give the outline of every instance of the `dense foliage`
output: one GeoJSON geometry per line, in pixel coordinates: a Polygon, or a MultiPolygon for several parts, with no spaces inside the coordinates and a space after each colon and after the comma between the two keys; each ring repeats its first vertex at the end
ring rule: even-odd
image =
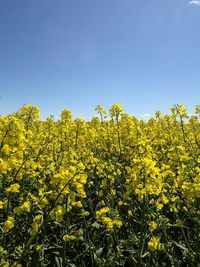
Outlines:
{"type": "Polygon", "coordinates": [[[0,266],[99,266],[200,266],[200,150],[200,107],[196,106],[194,115],[189,117],[183,105],[176,105],[171,110],[171,115],[166,115],[156,112],[155,117],[145,121],[124,113],[120,104],[114,104],[109,111],[109,119],[102,105],[97,105],[98,116],[87,122],[82,119],[73,119],[70,110],[62,111],[60,120],[56,121],[52,116],[43,121],[40,120],[38,107],[31,105],[26,105],[17,112],[0,118],[0,266]]]}

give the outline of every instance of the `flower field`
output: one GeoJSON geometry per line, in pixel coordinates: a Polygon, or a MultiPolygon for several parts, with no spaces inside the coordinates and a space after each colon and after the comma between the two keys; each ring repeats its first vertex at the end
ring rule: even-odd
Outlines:
{"type": "Polygon", "coordinates": [[[93,117],[89,122],[82,119],[73,119],[70,111],[65,109],[57,122],[52,115],[44,121],[40,120],[39,108],[32,105],[23,106],[19,111],[9,115],[0,117],[0,267],[41,266],[103,266],[200,266],[200,107],[196,106],[193,116],[188,116],[183,104],[172,107],[170,115],[162,115],[159,111],[147,121],[141,120],[123,112],[123,108],[118,104],[114,104],[107,114],[101,104],[96,107],[97,117],[93,117]]]}

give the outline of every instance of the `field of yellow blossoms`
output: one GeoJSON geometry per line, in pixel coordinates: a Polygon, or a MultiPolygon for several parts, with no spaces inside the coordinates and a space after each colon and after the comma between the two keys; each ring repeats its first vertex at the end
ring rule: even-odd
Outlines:
{"type": "Polygon", "coordinates": [[[193,115],[189,117],[183,105],[176,105],[171,108],[170,115],[162,115],[159,111],[147,121],[142,120],[125,113],[119,104],[114,104],[107,114],[101,104],[96,107],[97,117],[93,117],[89,122],[82,119],[73,119],[70,111],[66,109],[61,113],[60,120],[55,120],[53,116],[41,121],[38,106],[29,105],[23,106],[18,112],[5,116],[0,116],[0,267],[41,266],[75,267],[84,266],[128,266],[200,266],[200,106],[196,106],[193,115]]]}

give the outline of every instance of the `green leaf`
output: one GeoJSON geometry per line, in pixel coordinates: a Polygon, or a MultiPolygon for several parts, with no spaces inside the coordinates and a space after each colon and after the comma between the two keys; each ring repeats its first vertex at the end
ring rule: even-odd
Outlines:
{"type": "Polygon", "coordinates": [[[92,225],[92,227],[97,228],[95,229],[99,229],[101,225],[95,221],[92,225]]]}
{"type": "Polygon", "coordinates": [[[63,262],[63,259],[61,257],[57,257],[56,255],[55,259],[57,267],[63,267],[63,263],[62,265],[63,262]]]}
{"type": "Polygon", "coordinates": [[[186,247],[181,244],[176,242],[175,240],[174,243],[174,244],[179,247],[179,248],[183,250],[187,253],[189,253],[189,251],[186,247]]]}
{"type": "Polygon", "coordinates": [[[95,251],[97,252],[95,252],[98,257],[100,257],[103,251],[103,248],[102,247],[97,250],[95,251]]]}
{"type": "Polygon", "coordinates": [[[140,257],[143,258],[144,258],[150,254],[151,253],[147,252],[145,253],[140,257]]]}

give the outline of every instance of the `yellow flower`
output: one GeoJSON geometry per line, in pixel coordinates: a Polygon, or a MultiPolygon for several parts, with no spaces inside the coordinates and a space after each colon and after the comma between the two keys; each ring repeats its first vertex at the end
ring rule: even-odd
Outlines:
{"type": "Polygon", "coordinates": [[[9,154],[11,150],[8,144],[5,144],[2,149],[2,152],[7,155],[9,154]]]}
{"type": "Polygon", "coordinates": [[[14,208],[13,212],[18,215],[19,215],[24,212],[30,212],[30,205],[31,207],[30,201],[25,201],[27,202],[24,202],[21,206],[14,208]]]}
{"type": "Polygon", "coordinates": [[[32,228],[30,232],[31,236],[34,237],[37,233],[39,229],[40,225],[38,223],[34,222],[31,224],[31,226],[32,228]]]}
{"type": "Polygon", "coordinates": [[[0,262],[0,267],[9,267],[10,265],[8,261],[4,261],[0,262]]]}
{"type": "Polygon", "coordinates": [[[3,227],[3,231],[6,233],[10,231],[14,226],[14,217],[9,216],[8,218],[4,223],[3,227]]]}
{"type": "Polygon", "coordinates": [[[33,221],[37,223],[41,223],[41,222],[43,219],[43,215],[39,214],[38,215],[37,214],[33,220],[33,221]]]}
{"type": "Polygon", "coordinates": [[[122,107],[119,103],[114,103],[116,104],[113,104],[109,111],[111,117],[117,117],[117,119],[122,112],[123,112],[123,108],[122,107]]]}
{"type": "Polygon", "coordinates": [[[11,185],[10,186],[10,187],[6,189],[6,192],[15,193],[19,192],[20,186],[20,185],[16,183],[11,185]]]}
{"type": "Polygon", "coordinates": [[[31,206],[30,201],[27,201],[23,203],[20,207],[21,211],[28,212],[30,212],[30,208],[31,206]]]}
{"type": "Polygon", "coordinates": [[[66,242],[67,241],[71,241],[76,239],[77,237],[73,235],[67,235],[67,234],[63,236],[63,240],[66,242]]]}
{"type": "Polygon", "coordinates": [[[4,162],[2,158],[0,158],[0,173],[4,172],[7,168],[7,164],[4,162]]]}
{"type": "Polygon", "coordinates": [[[96,216],[98,217],[103,215],[109,212],[110,210],[110,208],[106,207],[101,208],[99,211],[96,211],[96,216]]]}
{"type": "Polygon", "coordinates": [[[160,238],[156,236],[153,236],[148,243],[148,248],[150,251],[154,251],[158,250],[159,251],[164,250],[164,244],[162,243],[160,243],[160,238]]]}
{"type": "Polygon", "coordinates": [[[167,204],[169,201],[167,197],[165,197],[167,196],[163,194],[161,198],[161,200],[163,204],[167,204]]]}
{"type": "Polygon", "coordinates": [[[117,219],[118,220],[114,220],[113,223],[119,228],[121,228],[123,224],[123,222],[121,220],[117,219]]]}
{"type": "Polygon", "coordinates": [[[75,206],[81,208],[82,206],[82,205],[81,201],[74,201],[70,204],[73,206],[75,206]]]}
{"type": "Polygon", "coordinates": [[[79,182],[83,184],[86,184],[87,182],[87,175],[85,174],[80,174],[80,177],[79,182]]]}
{"type": "Polygon", "coordinates": [[[4,202],[2,201],[0,201],[0,209],[3,209],[4,205],[4,202]]]}
{"type": "Polygon", "coordinates": [[[86,217],[89,216],[90,213],[88,211],[84,211],[83,213],[82,211],[82,216],[86,217]]]}
{"type": "Polygon", "coordinates": [[[158,208],[159,210],[163,208],[163,203],[157,202],[156,203],[157,210],[158,208]]]}
{"type": "Polygon", "coordinates": [[[114,228],[114,224],[111,218],[107,217],[103,217],[101,220],[101,221],[106,227],[108,231],[113,232],[114,228]]]}
{"type": "Polygon", "coordinates": [[[116,195],[116,190],[115,189],[111,189],[111,195],[115,195],[114,196],[116,195]]]}
{"type": "Polygon", "coordinates": [[[35,246],[35,250],[38,252],[40,252],[42,250],[43,246],[43,244],[39,244],[35,246]]]}
{"type": "Polygon", "coordinates": [[[150,221],[148,225],[149,225],[149,231],[151,231],[151,232],[155,230],[156,228],[157,230],[158,224],[154,221],[150,221]]]}
{"type": "Polygon", "coordinates": [[[49,203],[46,197],[43,197],[39,203],[38,206],[41,210],[42,209],[49,203]]]}
{"type": "Polygon", "coordinates": [[[56,220],[57,222],[61,222],[63,221],[63,217],[66,212],[66,211],[65,207],[58,205],[60,206],[58,206],[51,211],[50,214],[52,220],[56,220]]]}

